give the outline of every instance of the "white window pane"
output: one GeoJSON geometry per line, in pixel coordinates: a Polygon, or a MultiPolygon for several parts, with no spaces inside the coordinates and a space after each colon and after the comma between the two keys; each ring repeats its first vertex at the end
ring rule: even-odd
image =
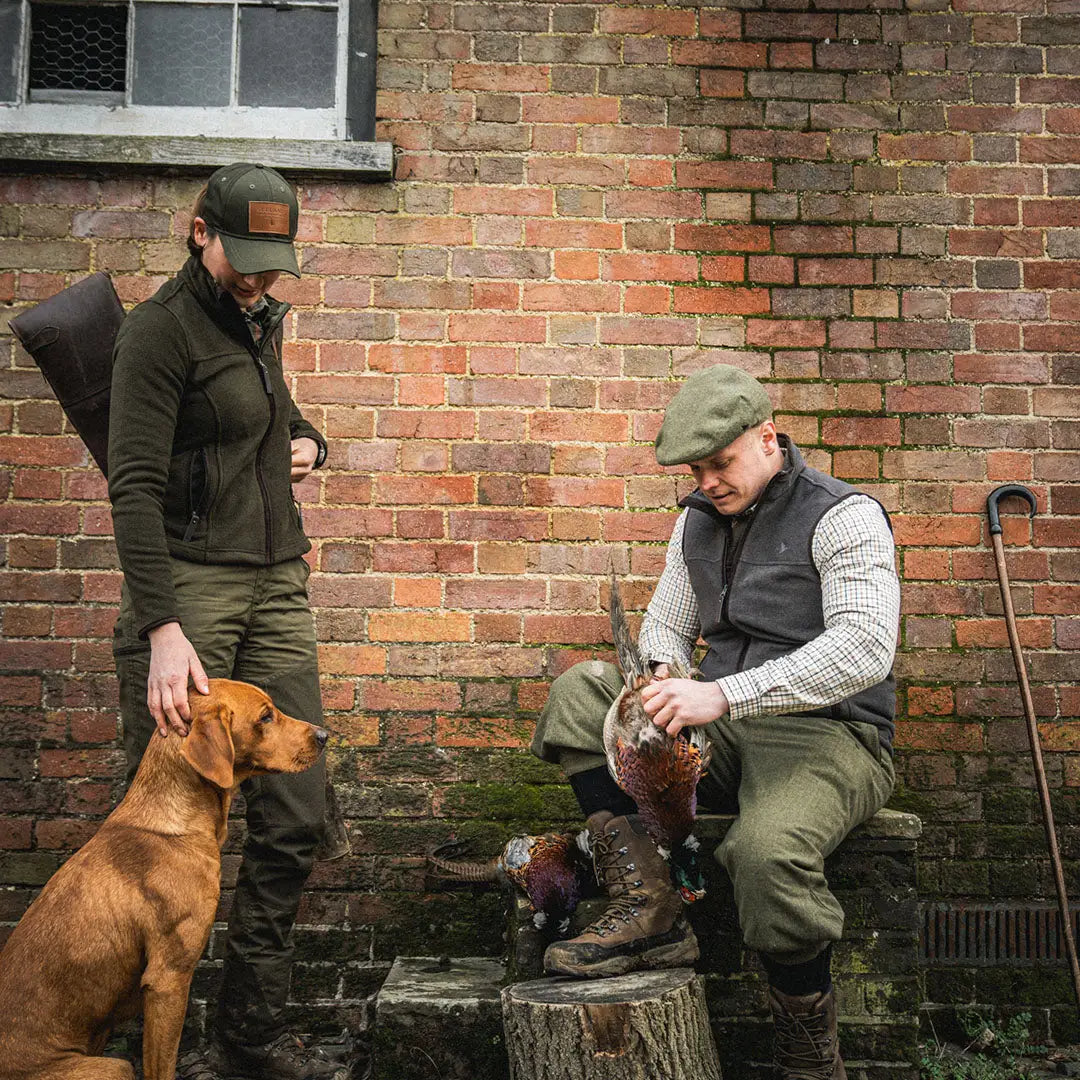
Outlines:
{"type": "Polygon", "coordinates": [[[229,6],[173,3],[136,3],[135,9],[134,50],[135,63],[132,98],[134,104],[190,106],[224,106],[230,102],[233,9],[229,6]]]}
{"type": "Polygon", "coordinates": [[[337,47],[337,11],[303,9],[281,10],[266,8],[243,7],[240,11],[240,46],[239,101],[240,105],[285,106],[307,108],[324,108],[334,105],[337,47]]]}

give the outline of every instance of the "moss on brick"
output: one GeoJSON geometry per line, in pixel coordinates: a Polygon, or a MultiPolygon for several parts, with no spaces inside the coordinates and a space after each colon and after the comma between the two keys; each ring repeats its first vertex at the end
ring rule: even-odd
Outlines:
{"type": "Polygon", "coordinates": [[[529,753],[511,750],[495,750],[491,751],[461,751],[458,755],[458,779],[462,781],[482,781],[496,776],[500,782],[527,784],[565,784],[565,779],[560,768],[556,765],[542,761],[529,753]]]}
{"type": "Polygon", "coordinates": [[[478,817],[493,820],[524,822],[540,819],[559,820],[578,820],[582,815],[569,785],[528,785],[509,783],[477,783],[468,784],[450,784],[444,790],[441,797],[441,809],[444,814],[478,817]]]}
{"type": "Polygon", "coordinates": [[[389,915],[380,921],[375,934],[374,958],[384,960],[404,955],[498,956],[504,949],[503,933],[507,907],[507,895],[493,886],[480,891],[428,893],[424,894],[400,893],[385,894],[380,897],[389,915]]]}

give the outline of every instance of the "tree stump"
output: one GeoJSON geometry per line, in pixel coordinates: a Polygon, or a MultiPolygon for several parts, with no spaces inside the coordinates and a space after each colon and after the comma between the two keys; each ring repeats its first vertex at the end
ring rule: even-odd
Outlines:
{"type": "Polygon", "coordinates": [[[721,1080],[721,1072],[708,1018],[702,979],[689,968],[679,968],[592,980],[549,978],[512,985],[502,991],[503,1019],[512,1080],[721,1080]]]}

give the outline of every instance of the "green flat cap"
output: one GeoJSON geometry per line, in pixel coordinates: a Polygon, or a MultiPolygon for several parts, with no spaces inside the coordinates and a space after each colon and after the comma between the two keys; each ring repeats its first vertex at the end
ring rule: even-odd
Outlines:
{"type": "Polygon", "coordinates": [[[733,366],[720,364],[697,372],[688,378],[668,406],[656,443],[656,456],[659,464],[666,466],[688,463],[705,458],[729,444],[745,431],[771,418],[772,406],[762,385],[747,373],[733,366]]]}

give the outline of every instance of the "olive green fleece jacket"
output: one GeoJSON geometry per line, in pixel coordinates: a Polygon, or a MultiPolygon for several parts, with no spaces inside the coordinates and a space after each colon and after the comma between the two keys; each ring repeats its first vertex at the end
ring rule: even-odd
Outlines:
{"type": "Polygon", "coordinates": [[[132,599],[140,636],[169,621],[182,621],[172,586],[169,555],[199,563],[269,565],[299,556],[310,549],[291,490],[291,439],[308,436],[325,448],[325,440],[300,414],[285,384],[281,361],[282,321],[290,305],[270,298],[265,330],[258,345],[233,297],[219,288],[197,258],[190,258],[177,275],[126,316],[115,343],[109,426],[109,489],[118,555],[132,599]]]}

